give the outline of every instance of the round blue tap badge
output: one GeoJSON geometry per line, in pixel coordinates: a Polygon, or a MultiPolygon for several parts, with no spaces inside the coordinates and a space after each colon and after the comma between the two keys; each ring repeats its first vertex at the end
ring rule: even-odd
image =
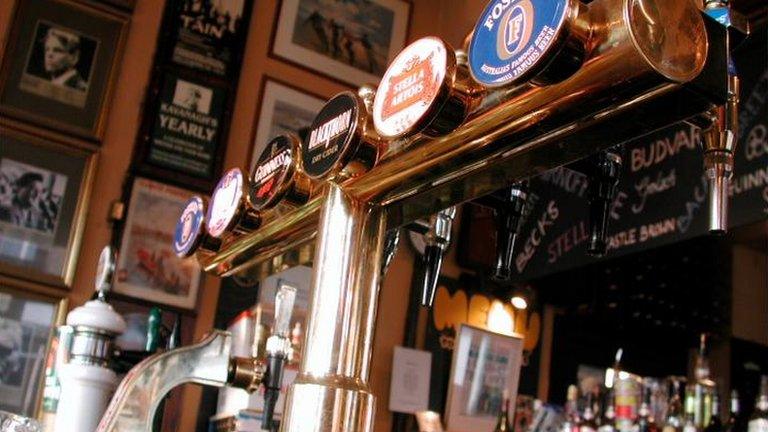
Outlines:
{"type": "Polygon", "coordinates": [[[180,257],[188,257],[197,245],[202,232],[205,211],[203,199],[197,196],[193,196],[186,204],[178,221],[175,229],[173,245],[174,253],[180,257]]]}
{"type": "Polygon", "coordinates": [[[471,74],[476,81],[489,87],[498,87],[528,78],[529,72],[548,61],[546,54],[556,41],[568,11],[569,0],[494,0],[489,3],[475,27],[469,49],[469,63],[471,74]]]}

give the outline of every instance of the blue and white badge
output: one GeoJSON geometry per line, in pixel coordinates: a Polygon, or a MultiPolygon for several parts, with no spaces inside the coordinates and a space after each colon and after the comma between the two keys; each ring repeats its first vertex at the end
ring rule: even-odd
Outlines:
{"type": "Polygon", "coordinates": [[[529,72],[548,61],[547,52],[557,39],[568,11],[569,0],[494,0],[489,3],[475,27],[468,53],[471,74],[476,81],[489,87],[502,86],[528,78],[529,72]]]}
{"type": "Polygon", "coordinates": [[[186,257],[190,255],[199,242],[198,241],[202,234],[202,227],[205,215],[204,201],[199,196],[193,196],[186,204],[178,221],[175,229],[173,245],[174,253],[180,257],[186,257]]]}

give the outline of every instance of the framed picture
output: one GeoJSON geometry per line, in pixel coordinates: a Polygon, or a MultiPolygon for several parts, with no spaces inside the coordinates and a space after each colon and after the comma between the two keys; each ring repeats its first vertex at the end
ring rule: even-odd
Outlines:
{"type": "Polygon", "coordinates": [[[134,8],[137,0],[100,0],[103,2],[124,10],[128,11],[132,11],[134,8]]]}
{"type": "Polygon", "coordinates": [[[42,398],[46,364],[49,348],[56,326],[63,324],[66,311],[65,299],[33,293],[27,290],[0,283],[0,410],[12,412],[28,417],[36,417],[42,398]]]}
{"type": "Polygon", "coordinates": [[[225,147],[223,143],[229,116],[227,108],[229,91],[225,86],[167,69],[161,74],[151,99],[151,107],[146,110],[143,128],[146,132],[141,135],[137,156],[139,162],[139,171],[152,177],[166,179],[174,183],[190,185],[200,190],[209,190],[218,176],[223,159],[225,147]]]}
{"type": "Polygon", "coordinates": [[[447,430],[493,430],[502,407],[504,391],[508,392],[510,400],[515,401],[522,362],[523,342],[521,338],[499,334],[478,328],[462,324],[459,329],[453,354],[446,411],[447,430]]]}
{"type": "Polygon", "coordinates": [[[165,304],[185,309],[192,309],[196,303],[198,290],[202,279],[202,272],[195,258],[181,259],[173,253],[172,244],[175,226],[181,209],[192,194],[185,190],[143,178],[136,178],[133,182],[126,221],[123,232],[118,256],[116,274],[113,290],[118,293],[152,302],[165,304]]]}
{"type": "Polygon", "coordinates": [[[266,76],[262,82],[260,107],[257,111],[256,129],[252,140],[249,169],[253,167],[257,159],[270,140],[279,135],[288,132],[292,132],[301,135],[302,129],[307,128],[312,124],[316,115],[325,104],[326,99],[321,96],[306,92],[289,84],[266,76]]]}
{"type": "Polygon", "coordinates": [[[93,154],[19,131],[0,124],[0,272],[21,278],[58,286],[67,287],[71,286],[87,210],[96,158],[93,154]]]}
{"type": "Polygon", "coordinates": [[[253,0],[170,0],[166,7],[168,35],[164,44],[165,58],[178,65],[223,77],[232,77],[238,75],[253,3],[253,0]]]}
{"type": "Polygon", "coordinates": [[[354,86],[378,82],[391,61],[404,46],[410,22],[411,4],[403,0],[372,0],[355,2],[319,0],[282,0],[278,13],[277,25],[274,31],[272,50],[273,55],[294,64],[320,73],[332,79],[354,86]]]}
{"type": "Polygon", "coordinates": [[[104,9],[68,0],[32,0],[18,2],[7,51],[0,72],[0,111],[6,115],[88,139],[98,140],[102,137],[108,104],[117,72],[127,26],[127,18],[104,9]]]}

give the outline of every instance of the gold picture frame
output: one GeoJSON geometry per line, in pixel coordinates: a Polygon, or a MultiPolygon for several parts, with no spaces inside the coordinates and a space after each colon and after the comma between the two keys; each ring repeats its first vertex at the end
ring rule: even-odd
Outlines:
{"type": "Polygon", "coordinates": [[[18,1],[0,69],[0,114],[99,143],[103,136],[108,107],[113,93],[128,29],[128,16],[104,5],[63,0],[18,1]],[[59,53],[57,57],[46,58],[45,49],[49,45],[59,53]]]}
{"type": "Polygon", "coordinates": [[[4,333],[7,349],[0,357],[1,368],[7,377],[0,373],[0,409],[13,412],[28,417],[42,418],[42,403],[45,381],[47,361],[51,354],[52,341],[55,336],[57,327],[64,324],[68,307],[68,301],[63,293],[53,288],[0,276],[0,333],[4,333]]]}
{"type": "Polygon", "coordinates": [[[50,133],[33,134],[29,131],[13,127],[11,123],[0,119],[0,201],[0,274],[62,288],[69,288],[73,282],[96,166],[96,154],[83,148],[66,144],[50,133]]]}

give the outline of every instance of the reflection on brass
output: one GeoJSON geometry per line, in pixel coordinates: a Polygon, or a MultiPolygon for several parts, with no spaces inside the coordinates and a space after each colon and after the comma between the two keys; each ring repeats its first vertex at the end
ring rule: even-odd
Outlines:
{"type": "Polygon", "coordinates": [[[281,430],[293,432],[352,432],[372,430],[375,402],[369,382],[382,253],[386,230],[429,215],[447,207],[488,194],[527,177],[575,160],[711,108],[711,104],[701,99],[684,100],[683,84],[703,70],[708,40],[698,12],[680,2],[625,0],[596,0],[587,7],[580,6],[574,28],[585,35],[583,66],[563,81],[547,86],[522,85],[489,93],[459,128],[437,139],[422,136],[406,142],[398,141],[369,172],[356,177],[329,182],[306,204],[266,223],[257,231],[228,241],[215,257],[201,261],[206,270],[222,275],[232,274],[285,253],[292,248],[303,245],[317,235],[306,342],[298,376],[289,390],[281,430]]]}

